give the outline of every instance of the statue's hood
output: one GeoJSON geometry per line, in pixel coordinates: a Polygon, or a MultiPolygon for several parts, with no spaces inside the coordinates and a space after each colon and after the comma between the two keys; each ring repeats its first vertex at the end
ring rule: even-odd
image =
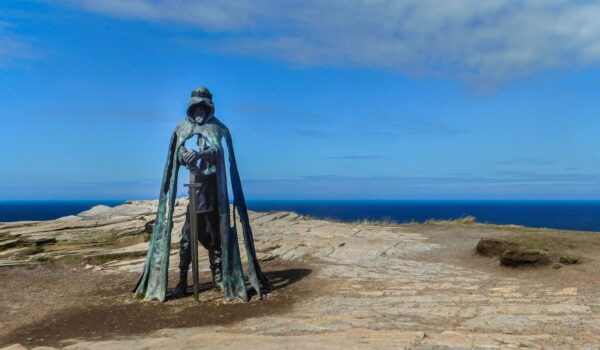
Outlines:
{"type": "Polygon", "coordinates": [[[197,105],[202,104],[208,107],[209,109],[209,114],[204,123],[205,123],[212,119],[214,115],[215,107],[214,109],[214,104],[212,100],[206,97],[200,96],[192,96],[189,101],[187,109],[186,114],[188,118],[189,119],[195,122],[191,116],[190,114],[192,110],[193,107],[197,105]]]}

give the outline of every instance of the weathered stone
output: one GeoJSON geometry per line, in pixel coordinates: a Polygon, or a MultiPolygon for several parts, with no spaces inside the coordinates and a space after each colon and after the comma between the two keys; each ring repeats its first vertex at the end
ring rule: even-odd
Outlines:
{"type": "MultiPolygon", "coordinates": [[[[93,349],[192,348],[201,343],[203,347],[280,349],[285,347],[339,349],[368,348],[452,349],[461,348],[582,348],[586,344],[600,344],[600,306],[594,286],[597,276],[588,283],[589,272],[575,271],[577,278],[560,279],[572,269],[586,268],[589,256],[582,265],[566,266],[560,270],[546,269],[508,269],[488,264],[488,260],[473,256],[473,247],[479,240],[482,230],[491,235],[505,235],[510,229],[474,224],[465,225],[385,225],[366,222],[344,223],[313,219],[285,212],[258,213],[250,212],[258,256],[285,271],[285,264],[300,265],[311,271],[309,277],[294,283],[308,286],[296,295],[288,295],[284,287],[253,306],[288,298],[294,299],[293,305],[281,311],[254,317],[221,327],[213,326],[161,330],[156,333],[114,337],[102,341],[82,339],[66,348],[93,349]],[[545,279],[536,277],[537,270],[555,277],[545,279]],[[444,238],[453,233],[455,238],[444,238]]],[[[142,237],[152,224],[156,201],[135,201],[125,204],[126,208],[98,208],[76,219],[35,222],[0,224],[0,233],[4,239],[34,242],[38,239],[57,239],[42,255],[52,259],[81,258],[75,267],[87,275],[140,272],[147,246],[142,237]]],[[[170,270],[176,272],[179,257],[176,250],[186,206],[185,201],[177,201],[170,270]]],[[[8,260],[19,248],[13,247],[1,252],[0,264],[32,263],[36,253],[23,262],[8,260]]],[[[167,302],[160,306],[166,310],[177,309],[181,304],[167,302]]],[[[207,254],[200,254],[200,266],[208,266],[207,254]]],[[[127,296],[122,302],[139,303],[127,296]]]]}
{"type": "Polygon", "coordinates": [[[0,350],[27,350],[27,348],[26,348],[20,344],[16,343],[18,344],[15,344],[5,347],[1,349],[0,350]]]}
{"type": "Polygon", "coordinates": [[[500,264],[503,266],[515,267],[527,265],[533,266],[540,265],[548,265],[551,261],[550,257],[546,254],[542,252],[533,250],[508,250],[501,254],[500,260],[500,264]]]}
{"type": "Polygon", "coordinates": [[[0,241],[0,251],[1,251],[18,246],[22,241],[19,239],[8,239],[10,240],[0,241]]]}
{"type": "Polygon", "coordinates": [[[483,238],[476,244],[476,252],[481,255],[490,257],[503,255],[502,254],[512,246],[509,243],[503,240],[494,238],[483,238]]]}
{"type": "Polygon", "coordinates": [[[56,243],[56,238],[54,237],[41,237],[43,238],[38,238],[33,241],[33,242],[36,246],[40,246],[45,245],[52,244],[56,243]]]}

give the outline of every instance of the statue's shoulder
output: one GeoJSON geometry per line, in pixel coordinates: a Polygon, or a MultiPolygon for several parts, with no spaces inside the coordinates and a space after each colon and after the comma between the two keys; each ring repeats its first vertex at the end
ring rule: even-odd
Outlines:
{"type": "Polygon", "coordinates": [[[186,117],[178,123],[174,131],[174,137],[176,137],[178,143],[182,143],[183,142],[190,137],[193,132],[194,124],[194,123],[189,120],[190,119],[186,117]]]}
{"type": "Polygon", "coordinates": [[[208,134],[217,139],[224,136],[228,138],[230,137],[228,128],[219,120],[214,116],[209,122],[205,124],[199,125],[195,123],[188,118],[184,118],[176,127],[174,133],[179,142],[183,142],[194,134],[208,134]]]}
{"type": "Polygon", "coordinates": [[[219,130],[222,135],[229,136],[229,130],[226,125],[222,122],[215,116],[214,115],[210,122],[215,128],[219,129],[219,130]]]}
{"type": "Polygon", "coordinates": [[[193,123],[186,117],[178,123],[176,127],[174,132],[179,136],[186,134],[189,134],[193,128],[193,123]]]}
{"type": "Polygon", "coordinates": [[[215,126],[220,128],[224,130],[228,130],[225,124],[221,121],[215,116],[214,115],[212,119],[211,117],[210,123],[215,125],[215,126]]]}

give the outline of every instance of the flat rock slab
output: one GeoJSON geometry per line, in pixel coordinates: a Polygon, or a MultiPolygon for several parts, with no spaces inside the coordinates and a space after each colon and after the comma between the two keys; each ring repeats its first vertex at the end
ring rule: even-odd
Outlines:
{"type": "MultiPolygon", "coordinates": [[[[195,327],[194,319],[173,329],[151,330],[143,334],[103,333],[94,335],[82,331],[79,337],[50,345],[72,349],[218,348],[229,349],[250,348],[273,349],[292,348],[355,349],[370,348],[394,349],[544,348],[581,348],[600,343],[600,267],[592,251],[584,264],[555,270],[548,266],[535,269],[509,269],[498,266],[499,261],[475,255],[475,247],[481,236],[506,235],[525,228],[474,224],[422,224],[392,225],[373,222],[341,223],[304,217],[294,212],[250,213],[256,248],[260,259],[270,267],[270,275],[278,287],[266,300],[254,301],[245,307],[261,309],[288,300],[287,306],[274,312],[260,312],[223,326],[212,324],[195,327]],[[303,270],[311,277],[294,277],[286,274],[303,270]],[[296,269],[277,268],[292,263],[296,269]]],[[[73,218],[52,221],[0,224],[0,245],[8,246],[0,256],[0,264],[13,261],[8,254],[15,240],[50,242],[39,255],[59,261],[68,256],[97,259],[76,265],[89,276],[128,276],[141,270],[147,245],[143,238],[156,213],[156,201],[134,201],[114,208],[98,206],[73,218]]],[[[186,299],[159,304],[163,314],[139,312],[142,318],[152,319],[190,307],[198,307],[198,317],[202,319],[202,310],[212,303],[223,303],[217,292],[202,295],[204,305],[186,304],[186,299]]],[[[175,224],[170,268],[174,276],[177,271],[177,245],[187,202],[178,200],[175,210],[175,224]]],[[[108,303],[107,307],[126,308],[149,305],[132,299],[128,291],[108,303]]],[[[0,307],[19,311],[19,306],[7,290],[0,298],[0,307]]],[[[205,272],[209,262],[201,249],[201,267],[205,272]]],[[[52,320],[52,309],[38,321],[52,320]]],[[[18,340],[23,345],[49,345],[41,341],[33,344],[18,340]]],[[[9,320],[7,328],[16,328],[9,320]]]]}

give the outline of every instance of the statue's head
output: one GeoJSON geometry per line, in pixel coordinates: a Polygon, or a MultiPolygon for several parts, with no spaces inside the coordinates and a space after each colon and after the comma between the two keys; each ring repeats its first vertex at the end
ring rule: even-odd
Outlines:
{"type": "Polygon", "coordinates": [[[199,124],[204,124],[213,117],[214,113],[214,105],[212,99],[212,95],[208,89],[201,86],[192,91],[190,100],[188,104],[187,113],[188,118],[190,118],[194,121],[199,124]]]}

